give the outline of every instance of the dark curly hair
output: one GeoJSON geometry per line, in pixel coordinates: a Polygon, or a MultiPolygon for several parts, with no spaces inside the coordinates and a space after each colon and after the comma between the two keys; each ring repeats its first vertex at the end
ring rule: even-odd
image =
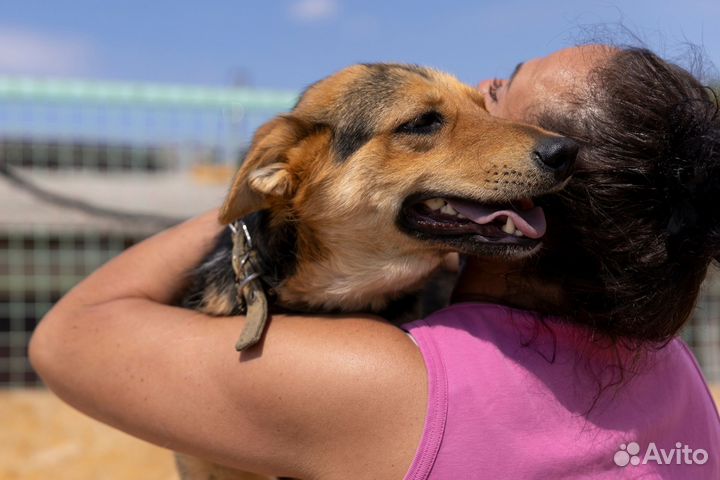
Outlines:
{"type": "Polygon", "coordinates": [[[720,129],[717,98],[686,70],[663,60],[649,50],[641,48],[625,48],[617,50],[590,74],[588,87],[570,92],[561,107],[537,111],[535,120],[540,126],[573,138],[581,144],[576,173],[564,192],[541,200],[548,214],[549,232],[544,253],[537,258],[537,270],[562,286],[565,293],[569,318],[615,341],[662,344],[670,340],[690,316],[709,265],[720,250],[720,129]]]}

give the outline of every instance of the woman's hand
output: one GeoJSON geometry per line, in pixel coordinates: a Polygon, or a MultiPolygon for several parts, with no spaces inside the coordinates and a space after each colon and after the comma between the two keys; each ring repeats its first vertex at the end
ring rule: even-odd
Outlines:
{"type": "Polygon", "coordinates": [[[244,317],[215,318],[168,305],[176,299],[191,271],[210,250],[220,228],[212,212],[156,235],[126,251],[79,284],[49,312],[36,330],[29,349],[33,365],[50,388],[71,405],[104,422],[162,446],[244,470],[293,477],[331,478],[344,475],[359,479],[358,472],[365,472],[368,478],[402,478],[413,457],[421,435],[427,395],[423,360],[411,340],[400,330],[374,318],[359,316],[273,317],[262,343],[239,356],[234,350],[234,339],[243,326],[244,317]]]}

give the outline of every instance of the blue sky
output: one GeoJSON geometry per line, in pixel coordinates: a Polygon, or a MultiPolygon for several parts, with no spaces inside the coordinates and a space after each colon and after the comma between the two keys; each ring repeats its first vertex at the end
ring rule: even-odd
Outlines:
{"type": "Polygon", "coordinates": [[[507,75],[516,63],[586,39],[597,25],[623,23],[655,49],[671,57],[682,51],[681,44],[687,41],[703,45],[709,60],[720,65],[720,0],[649,1],[493,0],[486,1],[334,0],[197,1],[133,0],[102,2],[95,0],[3,0],[0,18],[0,72],[45,76],[220,85],[229,85],[243,78],[253,86],[296,90],[336,70],[355,62],[396,61],[427,64],[453,73],[471,84],[488,77],[507,75]]]}

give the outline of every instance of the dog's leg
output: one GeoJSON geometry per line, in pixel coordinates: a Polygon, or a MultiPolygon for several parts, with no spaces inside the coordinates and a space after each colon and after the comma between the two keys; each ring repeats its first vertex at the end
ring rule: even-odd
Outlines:
{"type": "Polygon", "coordinates": [[[198,458],[176,453],[175,456],[176,464],[179,476],[179,480],[274,480],[275,477],[270,477],[262,475],[238,471],[209,462],[198,458]]]}
{"type": "Polygon", "coordinates": [[[235,276],[232,266],[232,241],[228,230],[224,230],[218,238],[214,249],[203,261],[200,266],[191,272],[191,282],[181,299],[180,306],[205,313],[214,316],[220,316],[238,314],[238,305],[235,286],[235,276]]]}

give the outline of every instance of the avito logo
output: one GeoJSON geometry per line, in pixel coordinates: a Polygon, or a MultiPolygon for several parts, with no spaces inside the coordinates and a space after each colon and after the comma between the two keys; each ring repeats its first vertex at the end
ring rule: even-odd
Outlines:
{"type": "Polygon", "coordinates": [[[658,447],[654,442],[650,442],[642,455],[640,454],[641,448],[637,442],[630,442],[627,444],[621,444],[618,451],[614,455],[613,460],[616,465],[620,467],[630,466],[637,466],[641,464],[654,463],[662,465],[673,464],[682,465],[694,465],[692,464],[703,465],[708,461],[708,454],[706,450],[702,449],[695,449],[676,441],[674,448],[666,449],[658,447]]]}

